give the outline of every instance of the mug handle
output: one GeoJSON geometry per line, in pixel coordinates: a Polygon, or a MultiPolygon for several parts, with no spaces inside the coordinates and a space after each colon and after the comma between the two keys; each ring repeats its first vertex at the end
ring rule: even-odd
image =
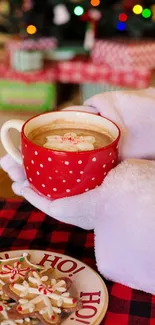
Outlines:
{"type": "Polygon", "coordinates": [[[4,147],[7,152],[18,164],[22,165],[22,157],[20,152],[14,145],[9,134],[9,130],[11,129],[15,129],[21,133],[23,125],[25,122],[25,121],[13,119],[13,120],[8,121],[3,124],[1,130],[1,141],[4,147]]]}

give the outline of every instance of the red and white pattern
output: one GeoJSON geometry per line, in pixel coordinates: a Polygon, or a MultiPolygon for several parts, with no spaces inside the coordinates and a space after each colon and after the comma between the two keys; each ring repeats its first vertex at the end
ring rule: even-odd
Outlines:
{"type": "Polygon", "coordinates": [[[0,78],[26,82],[26,83],[37,82],[53,82],[58,81],[64,83],[75,83],[79,84],[90,83],[106,83],[120,86],[124,87],[145,88],[149,86],[152,73],[151,69],[146,68],[141,66],[132,68],[133,67],[112,67],[107,64],[103,64],[97,65],[90,61],[84,61],[80,60],[78,61],[74,60],[72,61],[61,62],[57,64],[51,64],[47,66],[41,71],[33,72],[21,73],[13,71],[10,67],[3,64],[0,65],[0,78]]]}
{"type": "Polygon", "coordinates": [[[126,67],[122,66],[118,68],[116,66],[112,67],[107,64],[95,64],[90,61],[86,62],[82,61],[71,61],[69,62],[59,63],[59,81],[63,82],[82,83],[97,83],[108,82],[106,83],[122,86],[140,88],[144,88],[149,86],[151,74],[151,70],[147,68],[143,67],[126,67]]]}
{"type": "Polygon", "coordinates": [[[20,278],[24,278],[26,274],[30,269],[30,267],[26,267],[22,268],[22,264],[18,261],[19,262],[15,262],[13,266],[6,264],[2,266],[2,270],[0,272],[0,278],[9,278],[11,282],[14,281],[18,280],[20,278]]]}
{"type": "MultiPolygon", "coordinates": [[[[38,269],[38,265],[36,265],[32,264],[29,260],[29,256],[25,251],[19,259],[19,257],[3,259],[0,259],[0,286],[4,285],[4,284],[17,281],[23,279],[28,271],[32,269],[38,269]]],[[[1,294],[1,290],[0,292],[1,294]]]]}
{"type": "Polygon", "coordinates": [[[16,283],[12,285],[11,289],[18,295],[19,299],[19,304],[17,308],[18,312],[22,312],[22,315],[30,313],[36,313],[36,318],[40,319],[37,314],[42,315],[44,323],[53,324],[53,322],[57,325],[57,315],[61,314],[63,308],[65,308],[67,304],[69,309],[74,307],[77,303],[76,299],[70,296],[70,294],[67,290],[67,286],[64,279],[57,279],[47,276],[45,272],[43,272],[40,274],[35,271],[28,274],[28,280],[24,280],[22,283],[18,284],[16,283]],[[37,305],[40,304],[41,306],[38,311],[37,305]]]}
{"type": "Polygon", "coordinates": [[[109,41],[103,40],[97,40],[92,51],[91,55],[92,61],[96,64],[108,64],[112,65],[112,67],[125,65],[132,66],[142,66],[150,68],[154,68],[155,66],[155,43],[154,41],[150,41],[130,42],[109,41]]]}
{"type": "Polygon", "coordinates": [[[26,83],[39,82],[44,82],[51,83],[52,81],[56,81],[58,78],[58,74],[57,69],[55,66],[51,66],[40,71],[36,71],[23,73],[21,72],[17,72],[13,70],[8,66],[3,65],[5,64],[0,64],[0,79],[5,79],[9,80],[22,81],[26,83]]]}
{"type": "Polygon", "coordinates": [[[57,46],[57,41],[55,38],[51,38],[43,37],[42,38],[35,40],[31,39],[21,40],[23,41],[18,41],[12,40],[14,41],[9,41],[7,45],[9,50],[9,51],[22,50],[48,50],[55,49],[57,46]]]}
{"type": "Polygon", "coordinates": [[[21,319],[14,320],[10,319],[9,314],[10,309],[16,304],[12,303],[6,303],[5,301],[5,303],[1,301],[0,304],[0,324],[3,325],[31,325],[36,324],[36,322],[31,320],[29,317],[28,317],[21,319]]]}

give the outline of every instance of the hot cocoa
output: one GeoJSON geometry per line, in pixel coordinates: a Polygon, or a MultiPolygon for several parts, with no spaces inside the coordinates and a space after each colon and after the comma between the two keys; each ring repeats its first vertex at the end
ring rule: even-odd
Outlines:
{"type": "Polygon", "coordinates": [[[82,151],[87,151],[101,148],[106,146],[113,142],[112,136],[105,131],[107,130],[99,129],[99,130],[95,127],[85,124],[81,124],[77,125],[76,123],[68,121],[57,120],[52,122],[52,123],[39,128],[35,129],[28,134],[28,138],[35,144],[49,149],[61,151],[71,151],[75,152],[82,151]]]}

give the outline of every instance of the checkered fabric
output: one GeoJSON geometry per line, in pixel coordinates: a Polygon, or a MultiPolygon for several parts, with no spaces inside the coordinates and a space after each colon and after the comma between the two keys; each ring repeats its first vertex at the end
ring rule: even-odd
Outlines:
{"type": "Polygon", "coordinates": [[[51,38],[43,37],[37,40],[30,39],[21,41],[14,40],[7,43],[7,48],[8,46],[9,51],[22,50],[51,50],[56,48],[57,46],[57,41],[55,38],[51,38]]]}
{"type": "MultiPolygon", "coordinates": [[[[81,260],[94,269],[96,269],[94,250],[94,236],[92,231],[86,231],[76,227],[59,222],[41,212],[33,207],[25,201],[10,201],[0,200],[0,251],[24,249],[51,250],[68,255],[81,260]]],[[[108,288],[110,300],[107,315],[100,325],[155,325],[155,297],[149,294],[143,293],[115,283],[105,281],[108,288]]]]}
{"type": "Polygon", "coordinates": [[[135,68],[129,67],[120,66],[120,67],[115,66],[111,66],[105,63],[101,64],[95,64],[90,61],[86,62],[78,61],[71,61],[69,62],[63,62],[58,64],[59,68],[59,80],[63,82],[67,82],[84,83],[92,82],[99,83],[106,82],[110,84],[128,87],[143,88],[147,87],[149,83],[150,79],[151,72],[148,68],[142,67],[133,67],[135,68]]]}
{"type": "Polygon", "coordinates": [[[140,41],[136,42],[122,41],[115,41],[97,40],[92,51],[91,56],[93,62],[98,64],[105,63],[109,64],[115,67],[116,65],[119,66],[126,65],[133,66],[142,65],[145,67],[151,68],[155,68],[155,42],[153,41],[140,41]]]}
{"type": "Polygon", "coordinates": [[[105,83],[122,87],[137,88],[137,89],[146,88],[150,85],[152,71],[145,67],[116,67],[112,67],[107,64],[95,64],[91,61],[75,60],[70,60],[72,61],[61,62],[53,64],[50,64],[40,71],[35,72],[19,73],[14,71],[4,64],[0,64],[0,78],[7,79],[19,80],[25,82],[51,82],[55,81],[63,83],[74,83],[78,84],[91,83],[97,83],[95,84],[105,83]]]}

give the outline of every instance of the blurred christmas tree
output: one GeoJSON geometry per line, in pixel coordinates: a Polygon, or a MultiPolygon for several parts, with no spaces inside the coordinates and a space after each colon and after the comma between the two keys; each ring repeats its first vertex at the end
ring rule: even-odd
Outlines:
{"type": "Polygon", "coordinates": [[[26,1],[24,0],[0,0],[0,33],[17,34],[25,34],[26,36],[26,31],[25,27],[26,27],[24,15],[25,11],[29,11],[31,8],[32,4],[31,0],[26,1]]]}
{"type": "Polygon", "coordinates": [[[7,31],[13,33],[20,33],[25,36],[37,37],[40,36],[53,36],[58,38],[60,44],[75,44],[73,45],[83,44],[87,28],[94,28],[97,38],[112,38],[116,37],[141,38],[155,37],[155,0],[124,0],[120,1],[114,0],[35,0],[0,0],[0,31],[7,31]]]}

